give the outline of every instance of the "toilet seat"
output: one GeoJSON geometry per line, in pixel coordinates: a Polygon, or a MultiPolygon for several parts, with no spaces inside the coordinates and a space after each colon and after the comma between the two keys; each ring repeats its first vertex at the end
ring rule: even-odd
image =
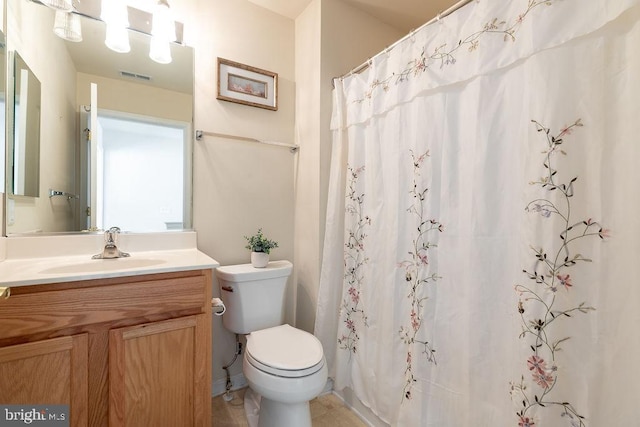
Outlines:
{"type": "Polygon", "coordinates": [[[245,356],[247,360],[252,366],[261,371],[272,375],[287,378],[300,378],[308,376],[313,374],[319,371],[324,365],[324,360],[318,363],[311,367],[299,370],[286,370],[275,368],[269,365],[262,363],[254,359],[248,351],[245,356]]]}
{"type": "Polygon", "coordinates": [[[324,357],[321,343],[316,337],[309,333],[292,327],[287,324],[253,332],[247,336],[247,343],[245,356],[248,362],[257,369],[275,376],[290,378],[299,378],[314,374],[324,366],[324,357]]]}

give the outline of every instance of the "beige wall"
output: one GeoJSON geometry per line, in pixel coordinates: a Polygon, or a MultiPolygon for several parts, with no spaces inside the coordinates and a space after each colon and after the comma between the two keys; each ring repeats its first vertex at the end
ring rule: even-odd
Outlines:
{"type": "MultiPolygon", "coordinates": [[[[193,0],[187,4],[175,2],[176,12],[184,14],[186,43],[195,47],[195,100],[194,129],[294,144],[294,22],[257,6],[246,0],[193,0]],[[279,78],[278,110],[274,111],[217,100],[217,56],[277,73],[279,78]]],[[[253,234],[260,226],[267,236],[278,241],[280,247],[272,251],[271,259],[287,259],[295,263],[293,253],[294,173],[298,155],[291,153],[285,148],[235,140],[205,136],[202,140],[194,142],[194,226],[198,233],[198,248],[225,265],[249,262],[250,252],[244,248],[246,242],[243,236],[253,234]]],[[[213,381],[225,381],[222,366],[230,361],[235,350],[234,335],[224,329],[221,318],[215,317],[213,328],[213,381]]],[[[287,321],[293,324],[293,280],[289,280],[287,321]]],[[[231,369],[231,375],[240,373],[243,366],[240,359],[231,369]]],[[[213,295],[220,295],[216,282],[213,295]]]]}
{"type": "Polygon", "coordinates": [[[296,262],[296,327],[312,332],[315,309],[314,303],[319,273],[321,247],[320,234],[320,202],[319,197],[320,175],[320,120],[322,91],[321,86],[321,1],[313,1],[296,20],[296,130],[301,148],[296,189],[295,254],[296,262]]]}
{"type": "MultiPolygon", "coordinates": [[[[299,154],[292,154],[286,149],[211,137],[195,143],[194,152],[194,225],[198,233],[198,247],[224,265],[249,262],[244,237],[261,226],[269,236],[279,241],[281,247],[272,252],[272,259],[290,259],[295,267],[288,291],[286,321],[306,330],[313,331],[320,269],[330,152],[331,78],[343,74],[402,36],[400,32],[337,0],[316,0],[294,21],[260,8],[245,0],[223,0],[215,2],[195,0],[195,9],[185,11],[188,17],[185,21],[187,43],[196,48],[195,129],[299,144],[299,154]],[[275,112],[216,100],[216,57],[221,57],[279,73],[279,110],[275,112]]],[[[213,364],[214,380],[220,381],[225,377],[221,366],[230,361],[234,351],[234,337],[222,327],[221,319],[214,319],[214,351],[213,364]]],[[[241,372],[241,362],[231,368],[232,375],[241,372]]]]}
{"type": "Polygon", "coordinates": [[[299,170],[296,187],[296,208],[295,249],[297,283],[297,326],[311,332],[314,326],[322,256],[330,163],[331,143],[330,121],[332,105],[332,78],[343,75],[401,37],[401,32],[338,0],[314,0],[310,5],[296,20],[296,130],[301,148],[299,170]]]}
{"type": "Polygon", "coordinates": [[[98,87],[98,104],[99,108],[185,122],[191,122],[193,115],[193,99],[191,95],[140,84],[118,80],[82,73],[77,73],[77,105],[90,105],[91,98],[90,87],[91,83],[96,83],[98,87]]]}

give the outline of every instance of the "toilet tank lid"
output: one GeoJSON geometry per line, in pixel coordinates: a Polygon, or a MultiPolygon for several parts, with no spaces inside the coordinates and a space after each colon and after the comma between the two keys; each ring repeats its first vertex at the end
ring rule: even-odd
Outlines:
{"type": "Polygon", "coordinates": [[[292,269],[292,263],[286,260],[282,260],[269,262],[267,266],[263,268],[256,268],[249,264],[233,265],[223,266],[216,268],[216,276],[221,279],[238,282],[267,279],[286,276],[290,276],[292,269]]]}

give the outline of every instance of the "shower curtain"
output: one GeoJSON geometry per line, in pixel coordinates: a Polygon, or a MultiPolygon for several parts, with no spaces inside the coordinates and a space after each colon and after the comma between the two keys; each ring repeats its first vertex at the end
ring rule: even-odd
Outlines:
{"type": "Polygon", "coordinates": [[[640,425],[636,409],[640,391],[640,285],[636,268],[640,252],[640,0],[478,0],[409,36],[394,48],[373,58],[365,72],[337,79],[334,93],[332,169],[315,333],[323,343],[335,390],[347,387],[382,420],[391,425],[452,427],[471,426],[609,426],[640,425]]]}

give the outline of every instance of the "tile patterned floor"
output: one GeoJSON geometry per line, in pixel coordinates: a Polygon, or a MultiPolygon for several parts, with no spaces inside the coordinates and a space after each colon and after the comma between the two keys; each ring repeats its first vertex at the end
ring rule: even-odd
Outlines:
{"type": "MultiPolygon", "coordinates": [[[[332,394],[326,394],[311,401],[310,405],[313,427],[366,427],[366,425],[338,398],[332,394]]],[[[222,396],[212,397],[212,427],[248,427],[245,417],[243,405],[244,389],[233,392],[233,399],[229,402],[225,402],[222,396]]]]}

